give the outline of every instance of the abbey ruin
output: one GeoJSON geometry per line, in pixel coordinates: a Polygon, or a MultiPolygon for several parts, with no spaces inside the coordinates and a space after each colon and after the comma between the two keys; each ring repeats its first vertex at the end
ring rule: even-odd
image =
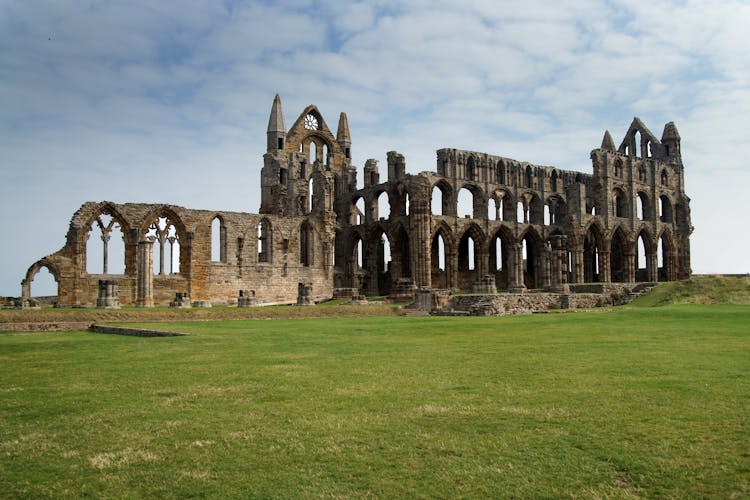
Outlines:
{"type": "Polygon", "coordinates": [[[541,290],[565,293],[575,284],[620,282],[629,283],[685,279],[690,276],[690,199],[685,195],[679,133],[673,123],[666,124],[660,140],[636,117],[618,147],[607,131],[600,147],[591,152],[592,174],[535,165],[496,155],[453,149],[437,150],[437,171],[408,174],[404,155],[389,151],[383,173],[375,159],[365,162],[363,187],[357,186],[357,170],[351,161],[351,141],[346,114],[341,113],[335,136],[315,105],[308,106],[287,131],[279,96],[272,103],[261,175],[261,206],[258,214],[188,209],[166,204],[87,202],[73,215],[63,248],[31,265],[22,282],[22,302],[30,302],[32,279],[45,266],[57,281],[59,306],[174,305],[305,303],[343,296],[388,296],[410,300],[416,291],[447,290],[487,294],[541,290]],[[123,246],[121,268],[114,272],[111,245],[123,246]],[[90,253],[93,244],[102,245],[95,262],[90,253]],[[467,200],[465,214],[458,200],[467,200]]]}

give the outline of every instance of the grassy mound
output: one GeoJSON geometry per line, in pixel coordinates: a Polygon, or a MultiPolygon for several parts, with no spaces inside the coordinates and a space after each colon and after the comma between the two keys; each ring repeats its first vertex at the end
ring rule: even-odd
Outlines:
{"type": "Polygon", "coordinates": [[[660,283],[652,292],[633,301],[632,305],[640,307],[650,307],[674,304],[750,304],[750,276],[739,277],[715,275],[696,275],[685,281],[660,283]]]}

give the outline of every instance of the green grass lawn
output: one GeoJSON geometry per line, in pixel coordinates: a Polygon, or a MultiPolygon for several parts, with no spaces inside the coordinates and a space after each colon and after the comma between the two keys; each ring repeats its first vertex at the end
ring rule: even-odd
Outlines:
{"type": "Polygon", "coordinates": [[[61,333],[0,334],[0,495],[5,497],[76,496],[138,497],[233,496],[272,497],[500,497],[750,497],[750,305],[682,305],[597,312],[492,318],[400,317],[160,323],[157,328],[191,333],[191,337],[139,338],[81,332],[61,333]]]}

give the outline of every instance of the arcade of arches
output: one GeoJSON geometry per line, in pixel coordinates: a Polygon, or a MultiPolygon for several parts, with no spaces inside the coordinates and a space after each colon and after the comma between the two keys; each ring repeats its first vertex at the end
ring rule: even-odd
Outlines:
{"type": "Polygon", "coordinates": [[[250,290],[257,304],[296,302],[300,290],[311,290],[313,301],[338,295],[400,295],[416,289],[442,289],[480,293],[541,289],[560,292],[573,283],[660,281],[682,279],[690,276],[690,201],[685,193],[679,134],[673,123],[668,123],[659,139],[636,117],[618,148],[607,131],[600,147],[591,151],[592,174],[569,171],[484,153],[453,149],[438,149],[436,172],[407,173],[405,156],[393,151],[387,153],[387,170],[381,175],[378,160],[366,160],[360,184],[351,157],[352,144],[346,114],[341,113],[334,134],[315,105],[307,106],[288,129],[286,125],[279,96],[272,103],[267,132],[267,148],[260,171],[261,203],[259,213],[195,210],[164,204],[87,202],[73,215],[63,248],[31,265],[21,286],[24,299],[32,296],[31,285],[40,269],[47,269],[57,282],[59,305],[95,305],[100,281],[117,282],[120,303],[145,306],[170,303],[177,293],[204,304],[236,303],[241,292],[250,290]]]}

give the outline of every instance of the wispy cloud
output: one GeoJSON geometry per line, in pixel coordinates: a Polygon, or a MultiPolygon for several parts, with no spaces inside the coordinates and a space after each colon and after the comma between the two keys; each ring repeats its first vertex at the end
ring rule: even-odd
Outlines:
{"type": "Polygon", "coordinates": [[[749,6],[743,2],[689,1],[649,3],[631,0],[581,0],[574,2],[417,1],[327,2],[295,0],[275,2],[61,2],[6,3],[0,7],[0,162],[4,176],[0,191],[4,231],[19,237],[1,250],[0,294],[17,294],[20,277],[32,261],[61,247],[70,215],[85,200],[164,201],[193,207],[257,211],[266,117],[274,94],[281,93],[288,123],[308,104],[316,103],[333,126],[340,110],[348,112],[358,166],[371,156],[384,162],[386,150],[397,149],[405,154],[411,171],[433,169],[435,148],[464,147],[567,168],[588,169],[588,151],[598,145],[605,128],[618,140],[636,114],[659,135],[664,122],[674,120],[683,134],[688,190],[694,205],[693,261],[695,270],[748,272],[745,256],[750,237],[741,233],[717,260],[714,244],[731,230],[729,213],[742,213],[740,187],[749,180],[742,160],[749,155],[744,120],[750,111],[749,6]],[[724,218],[713,211],[714,200],[723,200],[724,218]]]}

